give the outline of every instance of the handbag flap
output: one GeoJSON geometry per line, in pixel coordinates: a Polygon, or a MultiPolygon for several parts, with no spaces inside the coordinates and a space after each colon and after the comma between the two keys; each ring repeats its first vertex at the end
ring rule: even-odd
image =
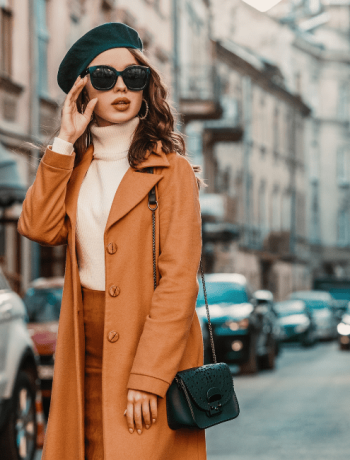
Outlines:
{"type": "Polygon", "coordinates": [[[216,364],[210,364],[178,372],[176,376],[182,380],[195,403],[203,410],[208,410],[211,397],[216,398],[221,397],[219,402],[223,405],[227,403],[233,396],[234,391],[232,375],[228,366],[226,363],[218,363],[216,364]]]}

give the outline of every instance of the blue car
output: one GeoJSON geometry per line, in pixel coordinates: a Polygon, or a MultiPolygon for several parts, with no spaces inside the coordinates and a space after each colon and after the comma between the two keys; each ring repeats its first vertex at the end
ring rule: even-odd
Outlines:
{"type": "Polygon", "coordinates": [[[346,311],[337,327],[338,337],[339,348],[342,350],[350,350],[350,303],[349,301],[346,311]]]}
{"type": "Polygon", "coordinates": [[[276,302],[274,308],[279,318],[280,332],[280,340],[284,342],[298,342],[303,346],[310,346],[316,343],[317,338],[316,325],[313,318],[304,301],[298,300],[286,300],[288,301],[276,302]]]}
{"type": "MultiPolygon", "coordinates": [[[[259,367],[273,369],[275,365],[276,347],[275,327],[276,315],[265,305],[259,305],[245,277],[239,274],[216,273],[205,275],[206,288],[217,358],[218,362],[225,362],[229,364],[239,364],[242,373],[256,373],[259,367]]],[[[203,290],[201,288],[197,301],[197,313],[202,323],[208,328],[203,290]]],[[[205,362],[210,362],[211,353],[210,348],[210,342],[207,338],[205,342],[205,362]]]]}

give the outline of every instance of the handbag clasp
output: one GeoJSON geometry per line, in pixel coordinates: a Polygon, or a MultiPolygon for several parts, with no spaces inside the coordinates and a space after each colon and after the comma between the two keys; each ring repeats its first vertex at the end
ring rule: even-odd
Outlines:
{"type": "Polygon", "coordinates": [[[208,412],[210,416],[212,416],[222,412],[222,405],[220,402],[222,398],[221,392],[219,388],[215,387],[211,387],[207,392],[207,399],[209,407],[209,408],[208,412]]]}

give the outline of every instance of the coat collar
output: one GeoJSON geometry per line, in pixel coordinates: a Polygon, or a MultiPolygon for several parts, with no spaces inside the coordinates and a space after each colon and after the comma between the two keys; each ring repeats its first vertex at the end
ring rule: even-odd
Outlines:
{"type": "MultiPolygon", "coordinates": [[[[157,183],[163,178],[163,174],[155,174],[139,173],[140,170],[147,167],[167,167],[170,165],[166,154],[163,150],[161,141],[158,141],[156,147],[152,150],[147,150],[144,160],[135,168],[129,167],[122,179],[116,191],[106,225],[105,233],[109,227],[115,223],[124,216],[144,198],[156,183],[157,183]]],[[[78,195],[84,178],[93,159],[93,145],[90,145],[83,155],[83,157],[79,164],[74,168],[67,186],[66,205],[66,212],[70,219],[72,227],[75,230],[78,195]]]]}

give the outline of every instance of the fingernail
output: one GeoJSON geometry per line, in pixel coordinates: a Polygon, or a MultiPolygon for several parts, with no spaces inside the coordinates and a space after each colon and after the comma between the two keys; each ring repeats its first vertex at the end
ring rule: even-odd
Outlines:
{"type": "Polygon", "coordinates": [[[146,429],[149,429],[150,426],[149,425],[145,425],[146,429]]]}
{"type": "Polygon", "coordinates": [[[142,433],[141,430],[137,430],[138,434],[141,434],[142,433]]]}
{"type": "Polygon", "coordinates": [[[131,433],[133,433],[134,430],[130,428],[129,431],[131,433]]]}
{"type": "Polygon", "coordinates": [[[155,423],[156,421],[156,419],[152,419],[152,422],[155,423]]]}

